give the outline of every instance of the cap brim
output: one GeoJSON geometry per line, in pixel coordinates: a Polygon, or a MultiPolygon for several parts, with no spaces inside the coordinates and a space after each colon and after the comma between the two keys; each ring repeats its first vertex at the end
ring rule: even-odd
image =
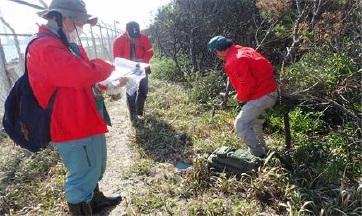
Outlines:
{"type": "Polygon", "coordinates": [[[36,13],[39,15],[39,16],[45,19],[48,19],[47,16],[50,11],[50,10],[47,9],[39,12],[36,13]]]}
{"type": "Polygon", "coordinates": [[[98,18],[97,17],[93,17],[91,16],[87,21],[86,23],[90,24],[92,26],[96,25],[98,22],[98,18]]]}

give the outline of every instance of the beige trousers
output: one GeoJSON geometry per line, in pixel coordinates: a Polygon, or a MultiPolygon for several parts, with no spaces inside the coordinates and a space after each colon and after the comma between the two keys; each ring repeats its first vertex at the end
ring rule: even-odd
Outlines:
{"type": "Polygon", "coordinates": [[[238,115],[235,120],[234,126],[237,134],[244,142],[248,147],[250,153],[256,156],[263,156],[266,152],[265,147],[265,143],[263,135],[263,124],[264,122],[263,115],[266,109],[272,107],[275,103],[277,99],[277,93],[276,91],[257,99],[248,101],[242,108],[242,109],[238,115]]]}

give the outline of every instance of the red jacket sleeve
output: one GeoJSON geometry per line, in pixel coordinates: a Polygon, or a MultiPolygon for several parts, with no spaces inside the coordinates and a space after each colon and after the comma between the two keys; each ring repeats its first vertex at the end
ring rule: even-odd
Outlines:
{"type": "Polygon", "coordinates": [[[117,38],[114,42],[113,47],[113,58],[119,57],[124,58],[124,43],[125,45],[124,40],[122,37],[117,38]]]}
{"type": "Polygon", "coordinates": [[[150,63],[149,62],[152,57],[154,53],[153,50],[152,45],[148,37],[144,35],[143,44],[144,49],[145,51],[144,60],[146,63],[150,63]]]}
{"type": "Polygon", "coordinates": [[[41,41],[41,40],[36,41],[29,51],[28,62],[28,66],[33,69],[41,73],[41,76],[50,84],[59,87],[71,87],[80,88],[90,86],[107,78],[114,69],[113,65],[103,60],[99,59],[92,60],[90,61],[74,55],[63,45],[58,42],[41,41]]]}
{"type": "Polygon", "coordinates": [[[253,78],[252,72],[249,66],[248,60],[245,58],[242,58],[235,60],[228,70],[230,74],[229,78],[231,83],[235,89],[237,93],[236,98],[239,101],[247,101],[251,92],[255,86],[256,82],[254,76],[253,78]]]}

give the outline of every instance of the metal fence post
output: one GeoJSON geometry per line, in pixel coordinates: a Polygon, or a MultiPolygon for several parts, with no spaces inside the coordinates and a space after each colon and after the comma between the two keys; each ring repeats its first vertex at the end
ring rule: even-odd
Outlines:
{"type": "MultiPolygon", "coordinates": [[[[0,40],[0,85],[0,103],[3,104],[4,104],[6,97],[7,96],[12,84],[11,81],[11,80],[7,72],[6,66],[6,62],[5,55],[3,47],[1,43],[1,37],[0,40]]],[[[0,108],[0,115],[1,117],[4,111],[2,105],[0,108]]]]}
{"type": "Polygon", "coordinates": [[[103,26],[99,25],[100,36],[102,51],[103,58],[108,58],[108,60],[110,60],[110,56],[108,54],[107,49],[104,42],[104,39],[102,31],[102,27],[103,26]]]}
{"type": "Polygon", "coordinates": [[[94,53],[95,58],[98,58],[97,52],[96,45],[95,37],[94,36],[92,27],[90,27],[90,30],[92,41],[94,53]]]}
{"type": "Polygon", "coordinates": [[[106,28],[106,32],[108,44],[109,52],[111,58],[113,56],[112,51],[112,44],[109,32],[109,29],[107,25],[106,28]]]}

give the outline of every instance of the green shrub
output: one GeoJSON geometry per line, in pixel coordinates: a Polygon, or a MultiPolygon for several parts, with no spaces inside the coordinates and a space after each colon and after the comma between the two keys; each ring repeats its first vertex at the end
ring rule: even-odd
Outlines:
{"type": "Polygon", "coordinates": [[[361,146],[356,143],[351,142],[351,136],[355,136],[348,132],[348,127],[345,128],[341,128],[337,131],[328,132],[329,134],[312,137],[305,136],[304,140],[300,140],[296,145],[296,160],[305,165],[310,171],[314,177],[319,176],[317,181],[332,184],[337,184],[345,178],[353,178],[353,176],[362,176],[362,164],[359,158],[360,158],[361,146]]]}
{"type": "Polygon", "coordinates": [[[357,69],[352,60],[348,57],[342,53],[334,53],[326,48],[318,48],[311,51],[306,54],[296,63],[287,68],[284,79],[288,80],[289,87],[287,88],[301,90],[310,87],[316,83],[319,82],[315,87],[315,89],[330,91],[334,90],[336,85],[343,80],[357,73],[357,69]]]}
{"type": "Polygon", "coordinates": [[[174,61],[173,61],[169,58],[158,58],[152,61],[152,71],[151,76],[154,78],[158,79],[171,81],[175,81],[175,82],[183,80],[182,76],[179,75],[181,74],[178,74],[176,66],[174,61]]]}
{"type": "Polygon", "coordinates": [[[176,63],[173,59],[165,57],[155,57],[152,61],[152,77],[158,79],[176,82],[183,82],[187,81],[189,75],[191,70],[191,62],[189,57],[185,55],[182,55],[177,57],[177,65],[176,63]],[[178,63],[178,68],[177,66],[178,63]]]}
{"type": "MultiPolygon", "coordinates": [[[[312,112],[304,113],[301,108],[297,107],[289,113],[289,116],[292,135],[296,142],[302,141],[295,138],[302,137],[309,135],[312,135],[317,132],[323,129],[323,124],[320,119],[323,113],[319,112],[316,113],[312,112]]],[[[270,115],[267,115],[269,119],[271,129],[274,128],[281,132],[284,128],[284,124],[282,116],[280,111],[276,110],[275,112],[270,112],[270,115]]]]}
{"type": "MultiPolygon", "coordinates": [[[[292,138],[296,150],[295,161],[298,161],[302,167],[308,167],[308,172],[314,173],[310,175],[315,177],[319,175],[318,180],[327,183],[338,183],[343,177],[343,175],[356,176],[361,175],[362,169],[360,168],[362,164],[358,159],[358,153],[362,150],[360,146],[352,141],[358,137],[357,129],[351,124],[346,124],[335,131],[330,131],[325,123],[321,120],[323,117],[323,112],[303,112],[300,108],[296,108],[289,113],[292,138]]],[[[269,118],[271,128],[283,129],[283,121],[281,116],[273,113],[269,118]]]]}
{"type": "Polygon", "coordinates": [[[207,105],[211,105],[215,103],[219,95],[219,93],[225,90],[224,80],[223,77],[216,73],[215,73],[209,72],[211,73],[204,74],[198,73],[194,73],[191,78],[191,82],[192,88],[190,92],[190,99],[196,103],[207,105]]]}

